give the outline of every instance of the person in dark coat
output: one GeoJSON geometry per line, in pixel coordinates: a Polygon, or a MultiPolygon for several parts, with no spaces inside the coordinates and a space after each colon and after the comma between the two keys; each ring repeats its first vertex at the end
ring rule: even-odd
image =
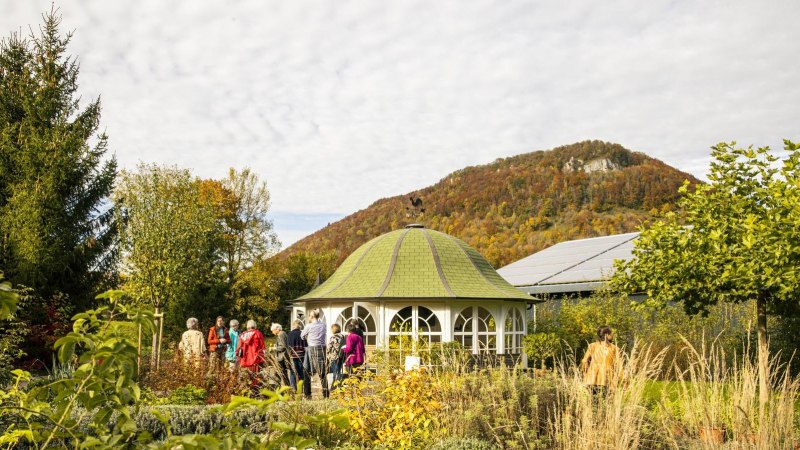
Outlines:
{"type": "Polygon", "coordinates": [[[290,385],[296,394],[298,380],[303,380],[304,376],[303,363],[305,355],[305,349],[307,345],[305,341],[301,336],[303,325],[302,320],[294,320],[292,323],[292,330],[287,335],[287,342],[289,358],[289,379],[290,385]]]}
{"type": "Polygon", "coordinates": [[[276,341],[275,346],[270,349],[271,354],[275,364],[275,368],[281,381],[281,385],[286,386],[290,385],[287,373],[289,369],[289,352],[288,337],[287,333],[283,330],[281,325],[277,323],[273,323],[271,326],[271,331],[276,337],[276,341]]]}

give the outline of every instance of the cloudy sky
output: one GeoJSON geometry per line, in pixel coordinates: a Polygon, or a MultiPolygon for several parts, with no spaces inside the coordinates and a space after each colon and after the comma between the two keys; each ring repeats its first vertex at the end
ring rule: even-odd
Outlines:
{"type": "MultiPolygon", "coordinates": [[[[270,185],[274,223],[285,245],[380,198],[404,193],[432,184],[453,170],[516,154],[591,139],[614,141],[702,177],[708,166],[708,146],[724,140],[780,147],[782,137],[800,139],[800,1],[514,1],[431,0],[417,1],[262,1],[56,1],[66,29],[76,30],[70,50],[81,62],[80,88],[84,99],[102,95],[103,121],[120,164],[128,169],[141,160],[189,167],[202,177],[222,177],[229,167],[251,167],[270,185]]],[[[52,0],[0,0],[0,33],[36,27],[52,0]]]]}

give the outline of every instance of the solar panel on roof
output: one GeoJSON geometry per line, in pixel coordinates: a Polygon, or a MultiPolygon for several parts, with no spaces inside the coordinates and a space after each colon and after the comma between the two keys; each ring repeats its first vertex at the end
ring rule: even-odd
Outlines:
{"type": "Polygon", "coordinates": [[[627,233],[623,234],[562,242],[501,268],[496,271],[514,286],[528,286],[606,281],[613,271],[613,262],[617,259],[629,259],[632,253],[633,243],[640,233],[627,233]]]}

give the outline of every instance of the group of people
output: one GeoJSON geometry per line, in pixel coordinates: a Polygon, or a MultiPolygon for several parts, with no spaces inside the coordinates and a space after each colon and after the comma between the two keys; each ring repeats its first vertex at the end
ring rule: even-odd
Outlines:
{"type": "Polygon", "coordinates": [[[346,326],[347,335],[343,334],[339,324],[331,324],[331,335],[328,339],[326,324],[320,320],[320,311],[315,309],[308,313],[308,323],[298,320],[292,321],[292,331],[285,332],[281,324],[273,323],[270,329],[275,338],[275,344],[267,350],[265,341],[254,320],[247,321],[245,331],[240,332],[238,320],[231,320],[227,329],[223,317],[217,317],[215,325],[210,328],[206,337],[198,329],[198,321],[194,318],[187,319],[187,330],[182,337],[178,348],[186,361],[196,361],[208,354],[210,370],[218,370],[227,365],[231,370],[246,369],[255,382],[259,373],[266,368],[274,369],[282,385],[290,386],[296,393],[299,379],[303,381],[303,393],[306,398],[311,398],[311,377],[318,376],[321,383],[323,396],[328,397],[331,390],[339,386],[346,374],[355,374],[364,363],[365,357],[364,334],[357,321],[349,321],[346,326]],[[332,373],[332,381],[329,389],[327,373],[332,373]]]}

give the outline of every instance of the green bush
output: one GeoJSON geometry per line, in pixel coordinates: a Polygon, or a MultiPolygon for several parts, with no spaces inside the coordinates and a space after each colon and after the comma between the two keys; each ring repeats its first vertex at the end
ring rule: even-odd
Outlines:
{"type": "Polygon", "coordinates": [[[170,394],[165,403],[175,405],[204,405],[207,394],[207,390],[190,384],[176,389],[170,394]]]}
{"type": "Polygon", "coordinates": [[[539,361],[542,369],[545,369],[545,359],[555,356],[561,349],[561,340],[557,333],[533,333],[525,336],[522,343],[524,351],[533,361],[539,361]]]}
{"type": "MultiPolygon", "coordinates": [[[[8,316],[5,320],[0,320],[0,387],[5,386],[14,379],[12,372],[14,362],[26,354],[22,349],[25,338],[29,333],[29,326],[20,319],[16,309],[12,314],[10,310],[8,316]]],[[[10,284],[4,282],[1,293],[10,298],[18,298],[18,292],[11,288],[10,284]]],[[[2,280],[2,272],[0,272],[0,280],[2,280]]]]}
{"type": "Polygon", "coordinates": [[[708,316],[704,317],[700,315],[688,316],[680,304],[671,304],[657,310],[638,306],[626,297],[618,297],[606,292],[599,292],[588,298],[552,300],[537,306],[537,324],[530,324],[529,329],[541,335],[553,333],[558,336],[563,344],[563,351],[580,358],[589,342],[596,341],[596,331],[599,326],[607,325],[612,327],[617,345],[630,349],[636,340],[651,346],[654,353],[667,348],[666,365],[663,369],[669,369],[673,360],[681,368],[686,368],[683,337],[694,346],[699,347],[712,341],[723,347],[732,364],[734,355],[741,355],[743,342],[748,340],[748,323],[754,323],[754,308],[751,303],[718,305],[711,307],[708,316]]]}

